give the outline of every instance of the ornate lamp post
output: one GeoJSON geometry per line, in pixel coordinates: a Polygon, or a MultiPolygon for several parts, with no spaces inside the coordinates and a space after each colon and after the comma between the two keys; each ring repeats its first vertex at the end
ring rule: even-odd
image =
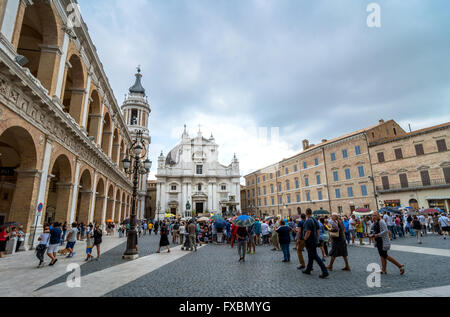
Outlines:
{"type": "Polygon", "coordinates": [[[186,204],[186,212],[185,217],[192,217],[190,216],[190,212],[191,206],[189,200],[186,204]]]}
{"type": "Polygon", "coordinates": [[[131,161],[127,156],[122,162],[126,173],[133,176],[133,184],[132,209],[130,219],[130,228],[127,239],[127,248],[123,256],[123,259],[133,260],[138,258],[139,254],[136,250],[137,235],[136,228],[136,202],[138,186],[138,175],[145,175],[149,173],[152,163],[148,158],[142,162],[141,160],[145,158],[147,154],[145,150],[146,148],[145,140],[142,138],[143,132],[139,130],[130,150],[132,154],[132,159],[134,159],[133,166],[131,161]]]}

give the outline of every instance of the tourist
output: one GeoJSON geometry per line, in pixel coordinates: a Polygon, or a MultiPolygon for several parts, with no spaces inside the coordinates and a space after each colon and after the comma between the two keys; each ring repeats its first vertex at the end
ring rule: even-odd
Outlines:
{"type": "Polygon", "coordinates": [[[396,239],[396,235],[395,224],[393,216],[392,217],[391,213],[388,213],[387,216],[387,220],[386,222],[388,229],[391,233],[392,238],[395,239],[396,239]]]}
{"type": "Polygon", "coordinates": [[[248,254],[252,254],[251,252],[252,246],[253,248],[253,254],[257,253],[256,252],[256,245],[255,240],[256,242],[255,227],[253,223],[252,225],[247,227],[248,237],[247,248],[247,252],[248,254]]]}
{"type": "MultiPolygon", "coordinates": [[[[331,238],[331,251],[328,253],[331,258],[330,263],[327,268],[328,270],[332,271],[334,262],[337,257],[343,257],[345,263],[345,267],[341,270],[346,271],[351,271],[348,261],[348,254],[346,241],[345,236],[345,227],[344,225],[337,215],[332,215],[332,219],[328,222],[331,226],[330,232],[331,238]]],[[[359,223],[362,222],[358,219],[359,223]]],[[[357,225],[357,231],[358,229],[358,223],[357,225]]]]}
{"type": "Polygon", "coordinates": [[[147,222],[144,222],[143,225],[144,237],[146,235],[148,230],[148,226],[147,222]]]}
{"type": "Polygon", "coordinates": [[[151,221],[148,225],[149,235],[153,234],[152,233],[153,226],[154,226],[152,222],[151,221]]]}
{"type": "Polygon", "coordinates": [[[44,263],[44,258],[45,252],[47,249],[49,245],[50,237],[50,230],[48,226],[45,226],[42,235],[41,233],[38,239],[39,243],[36,247],[36,256],[39,260],[39,264],[37,268],[43,267],[44,263]]]}
{"type": "Polygon", "coordinates": [[[413,219],[411,215],[409,213],[406,218],[406,227],[409,232],[411,236],[414,236],[414,232],[412,227],[412,223],[413,219]]]}
{"type": "Polygon", "coordinates": [[[53,225],[52,229],[50,231],[50,236],[49,245],[48,249],[47,254],[51,259],[52,260],[49,265],[49,266],[53,266],[58,260],[57,260],[56,256],[58,249],[61,244],[62,237],[63,233],[61,228],[61,224],[57,222],[56,221],[53,225]]]}
{"type": "Polygon", "coordinates": [[[69,233],[67,237],[67,243],[66,248],[69,252],[69,255],[66,257],[68,258],[72,258],[75,253],[74,251],[74,247],[77,240],[78,229],[77,228],[77,223],[73,222],[75,223],[72,223],[72,228],[69,233]]]}
{"type": "Polygon", "coordinates": [[[306,264],[304,260],[303,253],[302,253],[305,247],[304,232],[304,226],[306,219],[306,215],[301,213],[300,220],[297,225],[296,232],[297,230],[296,241],[297,255],[299,260],[300,266],[296,269],[302,270],[306,268],[306,264]]]}
{"type": "MultiPolygon", "coordinates": [[[[397,215],[395,218],[395,228],[399,236],[399,237],[403,237],[403,235],[401,223],[400,215],[397,215]]],[[[371,228],[371,227],[372,226],[368,227],[371,228]]]]}
{"type": "Polygon", "coordinates": [[[414,231],[417,238],[417,242],[420,244],[422,244],[422,225],[417,216],[414,216],[413,219],[412,223],[412,227],[414,231]]]}
{"type": "MultiPolygon", "coordinates": [[[[93,226],[94,225],[90,224],[86,231],[86,257],[85,261],[89,261],[89,260],[93,259],[92,252],[94,245],[94,241],[93,226]]],[[[123,233],[123,228],[122,231],[123,233]]]]}
{"type": "Polygon", "coordinates": [[[273,247],[272,251],[281,251],[281,248],[279,243],[279,239],[278,235],[277,230],[280,226],[280,222],[279,222],[278,218],[275,218],[275,223],[273,224],[272,231],[272,243],[273,247]]]}
{"type": "Polygon", "coordinates": [[[101,252],[102,234],[103,234],[99,224],[96,224],[93,233],[94,242],[94,246],[96,246],[97,253],[97,257],[96,260],[98,261],[100,258],[101,252]]]}
{"type": "Polygon", "coordinates": [[[261,223],[258,218],[257,220],[256,218],[256,222],[254,224],[254,231],[256,239],[255,244],[259,246],[260,244],[261,246],[261,223]]]}
{"type": "Polygon", "coordinates": [[[318,277],[322,278],[326,278],[329,274],[326,267],[320,258],[317,253],[318,239],[320,235],[320,231],[318,222],[312,216],[312,211],[309,207],[306,211],[306,215],[307,219],[304,225],[305,235],[304,234],[305,244],[308,254],[308,264],[305,271],[303,269],[302,273],[310,275],[313,268],[313,262],[316,261],[322,270],[322,274],[318,277]]]}
{"type": "Polygon", "coordinates": [[[22,246],[25,240],[25,233],[23,231],[23,226],[20,226],[18,230],[16,227],[16,232],[17,242],[15,252],[19,252],[20,247],[22,246]]]}
{"type": "Polygon", "coordinates": [[[67,228],[68,226],[66,221],[65,221],[62,227],[62,237],[60,243],[60,245],[63,245],[63,243],[65,240],[67,232],[67,228]]]}
{"type": "Polygon", "coordinates": [[[263,245],[268,244],[269,244],[269,236],[270,238],[269,226],[266,222],[262,222],[261,224],[261,228],[262,240],[263,245]]]}
{"type": "Polygon", "coordinates": [[[247,240],[248,236],[248,232],[246,227],[238,227],[236,234],[236,235],[238,242],[238,253],[240,257],[239,262],[243,261],[244,262],[245,262],[246,248],[247,240]]]}
{"type": "Polygon", "coordinates": [[[0,258],[3,258],[6,250],[6,246],[7,242],[9,239],[9,235],[6,229],[6,227],[2,227],[1,229],[0,227],[0,258]]]}
{"type": "Polygon", "coordinates": [[[347,243],[348,246],[350,243],[350,227],[349,220],[347,216],[345,216],[343,221],[345,228],[345,235],[347,243]]]}
{"type": "Polygon", "coordinates": [[[238,226],[233,223],[231,226],[231,235],[230,240],[231,238],[230,245],[232,249],[234,247],[234,245],[236,238],[238,226]]]}
{"type": "Polygon", "coordinates": [[[382,219],[378,213],[374,213],[372,216],[373,223],[371,231],[371,235],[375,240],[375,246],[378,250],[382,266],[381,274],[387,274],[387,261],[391,262],[399,268],[401,276],[405,271],[405,267],[393,258],[387,253],[390,248],[390,238],[388,233],[389,231],[387,227],[386,222],[382,219]]]}
{"type": "Polygon", "coordinates": [[[319,220],[320,231],[319,244],[319,248],[321,249],[322,255],[322,261],[326,262],[325,261],[326,256],[328,256],[328,251],[327,244],[329,237],[328,228],[327,230],[326,223],[328,223],[328,220],[322,217],[319,220]]]}
{"type": "Polygon", "coordinates": [[[187,231],[189,235],[189,250],[192,251],[197,251],[196,239],[197,227],[193,220],[190,220],[189,224],[187,228],[187,231]]]}
{"type": "Polygon", "coordinates": [[[351,236],[352,244],[353,245],[354,245],[356,236],[356,223],[357,225],[356,216],[354,215],[352,215],[350,220],[349,221],[349,231],[351,236]]]}
{"type": "Polygon", "coordinates": [[[179,241],[180,245],[183,245],[185,236],[186,234],[186,228],[185,223],[186,222],[182,221],[179,228],[179,241]]]}
{"type": "Polygon", "coordinates": [[[418,216],[418,220],[420,223],[422,227],[421,229],[422,235],[426,235],[427,234],[426,219],[424,215],[423,214],[423,213],[418,216]]]}
{"type": "Polygon", "coordinates": [[[439,220],[439,214],[437,213],[435,213],[433,217],[433,233],[438,233],[436,234],[441,235],[441,232],[439,220]]]}
{"type": "Polygon", "coordinates": [[[290,249],[289,251],[291,241],[290,234],[292,230],[289,226],[287,226],[284,220],[280,220],[280,226],[277,230],[278,237],[281,248],[282,249],[284,258],[282,262],[290,262],[290,249]]]}
{"type": "Polygon", "coordinates": [[[362,220],[358,218],[356,221],[356,233],[360,243],[360,245],[364,245],[363,241],[364,235],[364,224],[362,220]]]}
{"type": "Polygon", "coordinates": [[[449,219],[445,214],[442,214],[438,220],[438,222],[440,226],[440,230],[444,237],[445,240],[449,233],[450,232],[449,219]]]}
{"type": "Polygon", "coordinates": [[[178,237],[179,235],[179,223],[177,222],[175,222],[172,227],[172,243],[175,244],[176,244],[179,239],[178,237]]]}

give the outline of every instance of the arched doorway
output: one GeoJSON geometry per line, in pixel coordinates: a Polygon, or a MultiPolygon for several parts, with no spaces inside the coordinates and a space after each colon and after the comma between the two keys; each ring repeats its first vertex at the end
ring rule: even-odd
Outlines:
{"type": "Polygon", "coordinates": [[[101,119],[101,102],[100,97],[96,89],[92,91],[90,100],[86,128],[89,137],[91,137],[94,143],[98,143],[98,136],[101,119]]]}
{"type": "Polygon", "coordinates": [[[83,108],[83,103],[85,91],[85,86],[83,64],[79,56],[73,54],[68,61],[70,65],[66,75],[65,82],[63,98],[64,111],[68,112],[80,126],[81,124],[83,108]]]}
{"type": "Polygon", "coordinates": [[[419,206],[418,201],[415,199],[410,199],[409,202],[409,206],[415,210],[419,210],[420,209],[419,206]]]}
{"type": "Polygon", "coordinates": [[[36,147],[32,137],[28,131],[21,127],[16,126],[6,129],[0,136],[0,165],[1,169],[0,178],[0,224],[7,222],[17,222],[23,225],[27,233],[28,232],[33,218],[35,206],[34,195],[38,187],[39,179],[36,169],[37,161],[36,147]]]}
{"type": "Polygon", "coordinates": [[[91,201],[93,192],[92,191],[92,187],[91,174],[87,168],[82,174],[80,178],[80,188],[78,192],[77,206],[76,213],[75,222],[81,223],[88,224],[90,217],[89,213],[90,211],[91,201]]]}
{"type": "Polygon", "coordinates": [[[52,95],[54,92],[52,91],[56,78],[55,74],[58,72],[57,62],[59,54],[58,29],[55,15],[50,5],[46,1],[38,0],[31,5],[27,5],[25,10],[22,24],[20,28],[20,36],[14,44],[17,48],[17,53],[24,56],[28,59],[28,63],[25,65],[30,71],[52,95]]]}
{"type": "Polygon", "coordinates": [[[47,205],[44,220],[47,223],[51,224],[55,222],[63,223],[69,220],[70,198],[73,186],[72,181],[72,174],[70,161],[66,155],[62,154],[55,161],[50,170],[50,178],[51,178],[47,194],[47,205]]]}
{"type": "Polygon", "coordinates": [[[109,156],[109,151],[111,143],[112,133],[112,126],[110,117],[109,113],[106,113],[104,117],[103,124],[103,130],[101,143],[101,147],[104,153],[108,156],[109,156]]]}
{"type": "Polygon", "coordinates": [[[96,191],[96,198],[93,218],[95,223],[101,225],[103,220],[103,207],[105,198],[105,185],[103,179],[100,179],[97,184],[96,191]]]}

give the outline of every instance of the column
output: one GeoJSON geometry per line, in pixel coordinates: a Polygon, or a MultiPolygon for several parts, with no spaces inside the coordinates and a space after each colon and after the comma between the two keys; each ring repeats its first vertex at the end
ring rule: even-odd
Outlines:
{"type": "Polygon", "coordinates": [[[101,111],[100,124],[98,126],[98,131],[96,144],[101,145],[102,136],[103,128],[103,120],[105,104],[101,105],[101,111]]]}
{"type": "MultiPolygon", "coordinates": [[[[37,201],[35,211],[40,203],[45,204],[46,193],[48,181],[50,160],[52,148],[52,142],[48,137],[45,144],[41,178],[39,183],[39,187],[37,195],[37,201]]],[[[31,242],[29,239],[29,244],[33,247],[38,236],[42,233],[43,229],[42,224],[42,214],[44,213],[45,207],[41,212],[34,215],[33,223],[30,232],[31,238],[31,242]],[[36,233],[33,232],[36,231],[36,233]]]]}
{"type": "Polygon", "coordinates": [[[208,211],[211,212],[212,212],[213,208],[213,203],[212,205],[213,200],[212,195],[213,197],[212,184],[213,183],[208,183],[208,211]]]}
{"type": "Polygon", "coordinates": [[[81,163],[80,162],[77,157],[76,164],[75,177],[73,187],[73,192],[71,206],[70,211],[69,224],[73,223],[75,219],[75,211],[77,207],[78,198],[79,182],[79,176],[81,163]]]}
{"type": "Polygon", "coordinates": [[[19,6],[22,1],[18,0],[8,0],[6,4],[5,12],[2,25],[1,27],[1,31],[7,40],[11,42],[12,44],[13,35],[16,24],[16,20],[18,16],[18,14],[19,6]]]}
{"type": "Polygon", "coordinates": [[[115,211],[116,203],[117,203],[115,199],[112,199],[112,208],[111,219],[114,223],[115,219],[115,211]]]}
{"type": "Polygon", "coordinates": [[[92,198],[89,213],[89,218],[88,218],[90,223],[93,223],[94,219],[94,215],[96,199],[97,181],[98,176],[98,172],[96,171],[94,172],[94,176],[93,191],[92,198]]]}
{"type": "Polygon", "coordinates": [[[56,81],[55,96],[61,100],[63,84],[65,72],[65,65],[67,57],[69,41],[69,36],[67,32],[64,32],[64,36],[62,50],[62,55],[61,55],[59,64],[57,77],[56,81]]]}
{"type": "Polygon", "coordinates": [[[91,99],[89,93],[90,95],[90,91],[91,81],[92,80],[90,75],[88,75],[87,81],[86,90],[88,94],[85,99],[84,101],[83,110],[83,114],[81,123],[81,127],[84,127],[87,131],[88,129],[87,124],[88,114],[90,106],[91,99]]]}
{"type": "Polygon", "coordinates": [[[105,191],[105,195],[103,203],[102,212],[101,225],[105,224],[106,220],[106,212],[108,199],[107,198],[109,186],[109,181],[110,180],[106,181],[105,191]]]}
{"type": "Polygon", "coordinates": [[[90,220],[90,210],[92,201],[92,197],[93,193],[91,190],[80,190],[79,192],[81,196],[79,209],[78,220],[79,223],[89,224],[90,220]]]}

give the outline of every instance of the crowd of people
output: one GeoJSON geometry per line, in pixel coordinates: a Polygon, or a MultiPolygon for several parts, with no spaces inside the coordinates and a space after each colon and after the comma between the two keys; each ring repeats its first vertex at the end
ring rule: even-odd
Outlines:
{"type": "MultiPolygon", "coordinates": [[[[239,262],[245,262],[246,255],[256,254],[257,246],[270,246],[273,251],[283,251],[283,262],[291,262],[291,243],[295,243],[293,249],[297,255],[299,263],[298,269],[305,274],[312,274],[314,260],[322,270],[321,278],[326,278],[333,269],[336,258],[342,257],[345,264],[342,271],[351,271],[347,247],[354,244],[365,245],[364,239],[377,248],[381,263],[381,273],[386,274],[387,261],[396,265],[402,275],[406,267],[387,254],[390,248],[391,240],[405,237],[408,235],[417,237],[417,242],[421,244],[425,235],[436,234],[446,239],[450,230],[449,219],[444,213],[430,215],[403,213],[405,214],[376,213],[366,216],[341,216],[336,214],[314,217],[309,209],[296,219],[291,218],[285,219],[274,217],[263,219],[254,219],[249,226],[237,226],[232,219],[220,221],[199,221],[194,218],[185,220],[169,219],[158,221],[137,221],[136,229],[138,238],[144,235],[159,235],[158,253],[165,247],[169,253],[171,244],[181,245],[183,250],[196,252],[199,244],[226,244],[233,248],[237,245],[239,262]],[[307,259],[302,255],[306,251],[307,259]]],[[[100,259],[103,228],[107,236],[114,236],[117,229],[119,239],[128,236],[130,225],[128,220],[121,224],[107,223],[104,228],[97,224],[72,223],[70,226],[66,223],[45,224],[43,232],[38,238],[38,244],[36,248],[36,255],[39,260],[38,268],[43,266],[45,254],[51,259],[49,266],[53,266],[57,261],[58,254],[71,258],[75,255],[74,246],[79,241],[85,243],[86,261],[94,260],[92,253],[96,248],[96,260],[100,259]]],[[[24,240],[23,229],[19,226],[8,231],[4,228],[0,228],[0,257],[4,256],[6,241],[12,237],[17,237],[18,241],[16,247],[18,251],[24,240]]]]}

